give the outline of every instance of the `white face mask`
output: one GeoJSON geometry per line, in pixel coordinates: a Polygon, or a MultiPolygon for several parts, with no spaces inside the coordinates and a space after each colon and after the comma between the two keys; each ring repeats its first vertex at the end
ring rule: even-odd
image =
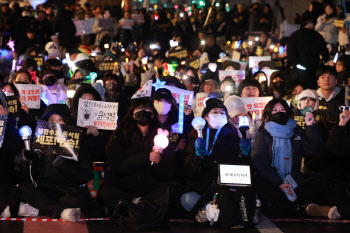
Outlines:
{"type": "Polygon", "coordinates": [[[171,109],[171,104],[166,102],[156,102],[158,103],[154,103],[154,106],[156,110],[159,113],[157,114],[164,115],[168,114],[168,113],[171,109]]]}
{"type": "Polygon", "coordinates": [[[222,127],[226,124],[227,124],[227,117],[226,115],[218,114],[209,114],[208,117],[209,115],[209,120],[208,120],[211,127],[215,129],[218,129],[222,127]]]}
{"type": "Polygon", "coordinates": [[[14,96],[14,94],[10,92],[5,92],[3,93],[7,96],[14,96]]]}

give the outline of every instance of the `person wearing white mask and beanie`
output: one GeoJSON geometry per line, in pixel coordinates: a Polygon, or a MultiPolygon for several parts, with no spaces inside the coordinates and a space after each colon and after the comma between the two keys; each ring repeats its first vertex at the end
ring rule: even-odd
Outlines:
{"type": "Polygon", "coordinates": [[[203,138],[197,137],[197,135],[194,131],[194,136],[190,139],[187,148],[185,167],[185,173],[190,184],[187,188],[188,192],[183,194],[181,198],[181,204],[185,209],[194,215],[206,204],[212,201],[212,196],[207,200],[203,198],[210,188],[211,185],[214,181],[216,184],[218,177],[218,164],[222,163],[231,164],[237,162],[239,158],[239,139],[237,129],[228,124],[228,116],[227,109],[221,100],[214,98],[210,98],[205,101],[205,107],[202,113],[202,117],[206,120],[206,124],[203,129],[203,138]],[[198,201],[202,195],[201,201],[199,203],[198,201]]]}
{"type": "Polygon", "coordinates": [[[60,51],[58,46],[52,41],[48,42],[45,46],[45,50],[48,54],[48,58],[57,58],[61,59],[62,57],[61,51],[60,51]]]}

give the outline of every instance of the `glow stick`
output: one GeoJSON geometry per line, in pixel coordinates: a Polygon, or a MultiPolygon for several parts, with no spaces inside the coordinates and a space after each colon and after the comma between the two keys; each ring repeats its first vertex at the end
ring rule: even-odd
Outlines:
{"type": "Polygon", "coordinates": [[[191,123],[195,130],[197,130],[198,136],[199,137],[203,138],[202,130],[204,127],[206,123],[206,121],[201,117],[195,117],[192,121],[192,123],[191,123]]]}
{"type": "Polygon", "coordinates": [[[183,132],[184,116],[184,94],[180,94],[179,105],[179,122],[178,133],[182,134],[183,132]]]}

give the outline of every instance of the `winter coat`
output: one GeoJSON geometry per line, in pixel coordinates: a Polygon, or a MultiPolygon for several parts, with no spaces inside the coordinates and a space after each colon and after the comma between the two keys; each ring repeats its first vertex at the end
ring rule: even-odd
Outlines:
{"type": "MultiPolygon", "coordinates": [[[[294,134],[291,139],[292,151],[292,166],[291,175],[298,184],[302,183],[304,178],[301,172],[302,157],[311,155],[318,152],[322,144],[322,140],[317,126],[314,125],[310,126],[306,126],[304,131],[298,125],[294,130],[294,134]]],[[[272,147],[273,143],[273,138],[267,130],[263,128],[260,128],[256,136],[254,145],[253,145],[251,153],[253,164],[256,170],[255,177],[265,180],[272,184],[276,186],[283,184],[283,181],[275,168],[271,166],[273,157],[272,147]]]]}
{"type": "Polygon", "coordinates": [[[334,24],[335,17],[328,19],[324,24],[323,21],[326,16],[324,13],[323,15],[319,16],[317,20],[317,24],[315,26],[315,30],[321,34],[326,42],[327,43],[332,44],[336,44],[338,40],[338,32],[334,24]]]}
{"type": "Polygon", "coordinates": [[[290,36],[287,47],[288,47],[288,61],[289,65],[296,67],[297,63],[303,66],[310,71],[315,71],[319,67],[320,59],[321,54],[324,61],[329,61],[329,56],[325,41],[323,37],[319,33],[314,30],[303,28],[301,28],[290,36]]]}
{"type": "MultiPolygon", "coordinates": [[[[213,144],[214,138],[217,131],[216,129],[210,129],[209,146],[209,152],[213,146],[212,152],[209,156],[205,155],[199,158],[196,154],[195,143],[197,136],[192,137],[189,142],[187,146],[185,165],[185,175],[189,178],[188,191],[194,191],[200,194],[204,193],[209,188],[212,183],[217,181],[218,173],[218,164],[222,163],[225,164],[233,164],[239,162],[239,138],[236,131],[229,124],[225,124],[227,125],[223,126],[214,145],[213,144]]],[[[207,129],[207,125],[203,130],[203,138],[206,139],[207,129]]],[[[194,132],[196,136],[198,132],[194,132]]]]}

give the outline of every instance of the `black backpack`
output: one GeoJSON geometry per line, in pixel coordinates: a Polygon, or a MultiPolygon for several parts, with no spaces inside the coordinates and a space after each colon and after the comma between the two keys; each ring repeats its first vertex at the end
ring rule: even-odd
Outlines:
{"type": "Polygon", "coordinates": [[[140,198],[136,198],[132,201],[122,200],[116,205],[113,215],[112,219],[117,226],[124,228],[133,230],[137,230],[145,228],[158,227],[166,226],[168,222],[167,216],[169,197],[169,187],[164,187],[161,193],[159,189],[157,189],[157,192],[151,192],[145,196],[140,198]]]}
{"type": "Polygon", "coordinates": [[[217,185],[217,201],[218,209],[220,210],[218,222],[220,226],[225,228],[230,227],[238,226],[249,227],[254,227],[257,223],[255,218],[253,222],[254,215],[256,214],[256,194],[253,188],[249,187],[233,187],[221,186],[217,185]]]}

